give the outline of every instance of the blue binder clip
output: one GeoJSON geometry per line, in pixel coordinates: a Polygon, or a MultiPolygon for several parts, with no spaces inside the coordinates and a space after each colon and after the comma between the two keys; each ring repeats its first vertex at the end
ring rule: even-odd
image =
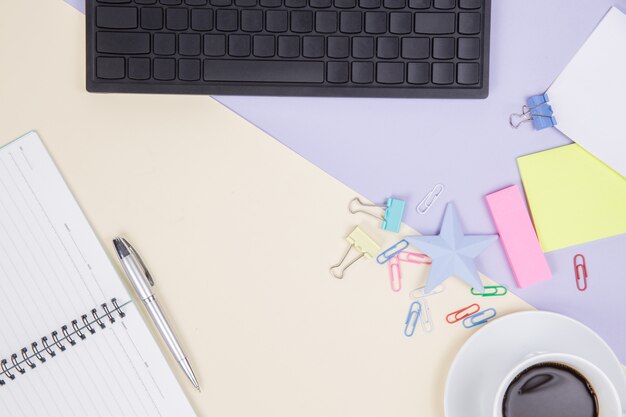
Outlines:
{"type": "Polygon", "coordinates": [[[405,205],[405,201],[393,198],[388,198],[386,203],[384,206],[364,203],[357,197],[350,201],[349,207],[349,211],[354,214],[360,212],[367,214],[376,218],[382,220],[381,229],[397,233],[399,232],[401,226],[405,205]],[[384,209],[384,215],[375,214],[364,209],[368,207],[375,207],[384,209]]]}
{"type": "Polygon", "coordinates": [[[512,127],[517,128],[522,124],[527,122],[531,122],[535,130],[542,130],[542,129],[555,126],[557,123],[553,110],[549,102],[549,98],[546,92],[544,94],[528,97],[527,104],[522,107],[522,114],[515,113],[511,114],[509,120],[512,127]]]}

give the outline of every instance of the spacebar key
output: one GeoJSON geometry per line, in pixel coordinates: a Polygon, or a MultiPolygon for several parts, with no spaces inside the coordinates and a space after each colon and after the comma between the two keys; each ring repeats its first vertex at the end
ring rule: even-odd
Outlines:
{"type": "Polygon", "coordinates": [[[214,60],[206,59],[204,62],[204,81],[265,82],[321,83],[324,81],[324,64],[320,62],[278,61],[244,60],[214,60]]]}

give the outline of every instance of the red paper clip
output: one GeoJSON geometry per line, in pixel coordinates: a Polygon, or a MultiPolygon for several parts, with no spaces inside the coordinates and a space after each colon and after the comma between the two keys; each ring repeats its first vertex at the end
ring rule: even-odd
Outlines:
{"type": "Polygon", "coordinates": [[[451,324],[455,323],[464,319],[480,311],[480,306],[474,303],[468,306],[448,314],[446,317],[446,321],[451,324]]]}
{"type": "Polygon", "coordinates": [[[587,288],[587,282],[588,276],[586,266],[586,262],[585,257],[581,254],[576,254],[574,257],[574,265],[575,271],[576,285],[579,291],[585,291],[587,288]]]}

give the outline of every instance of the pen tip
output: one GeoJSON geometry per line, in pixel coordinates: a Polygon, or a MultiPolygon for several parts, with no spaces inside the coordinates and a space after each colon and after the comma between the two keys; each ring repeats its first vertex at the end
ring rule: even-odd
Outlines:
{"type": "Polygon", "coordinates": [[[123,240],[119,238],[115,238],[113,241],[116,250],[119,256],[123,258],[124,257],[128,256],[130,254],[128,249],[126,245],[124,244],[123,240]]]}

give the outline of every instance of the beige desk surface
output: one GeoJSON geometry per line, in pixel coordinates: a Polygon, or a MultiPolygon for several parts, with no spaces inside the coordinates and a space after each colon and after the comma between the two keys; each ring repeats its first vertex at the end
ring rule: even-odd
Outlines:
{"type": "MultiPolygon", "coordinates": [[[[0,145],[32,129],[38,131],[102,241],[107,244],[118,233],[126,236],[139,247],[155,275],[158,294],[185,344],[204,390],[201,394],[195,392],[176,367],[177,376],[200,416],[362,416],[443,416],[443,386],[449,364],[458,348],[472,332],[443,322],[444,314],[476,301],[465,285],[449,279],[445,294],[430,298],[436,328],[429,335],[418,330],[410,340],[402,334],[409,302],[408,291],[424,281],[424,267],[406,268],[405,290],[394,294],[389,288],[387,269],[371,261],[357,263],[341,281],[330,277],[327,269],[345,250],[344,236],[359,222],[384,246],[396,241],[397,235],[380,231],[367,217],[349,215],[345,205],[356,194],[208,97],[87,94],[84,87],[84,17],[60,0],[24,0],[11,2],[0,16],[0,145]]],[[[484,306],[496,306],[500,315],[530,307],[511,295],[487,301],[484,306]]]]}

